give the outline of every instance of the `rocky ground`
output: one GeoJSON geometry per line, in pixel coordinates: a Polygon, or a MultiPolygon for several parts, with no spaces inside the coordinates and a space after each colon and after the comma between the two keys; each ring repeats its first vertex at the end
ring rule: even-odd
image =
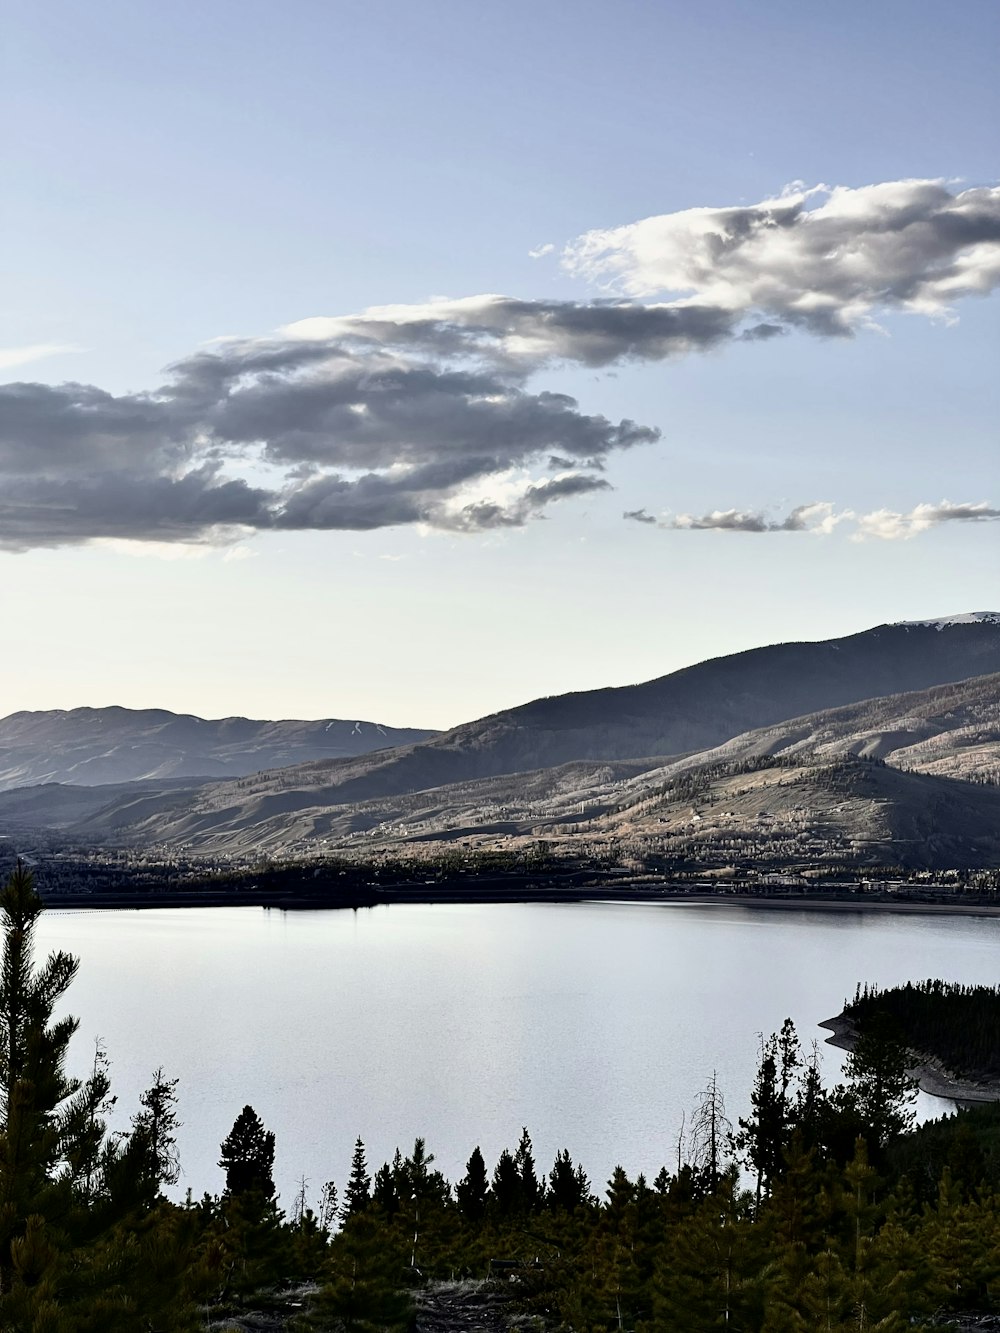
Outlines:
{"type": "MultiPolygon", "coordinates": [[[[518,1313],[510,1291],[497,1282],[461,1281],[452,1283],[432,1283],[414,1293],[416,1309],[414,1333],[515,1333],[525,1333],[536,1328],[538,1320],[518,1313]]],[[[286,1333],[308,1306],[309,1297],[316,1289],[314,1285],[305,1285],[275,1295],[255,1309],[210,1320],[205,1326],[209,1333],[286,1333]]]]}

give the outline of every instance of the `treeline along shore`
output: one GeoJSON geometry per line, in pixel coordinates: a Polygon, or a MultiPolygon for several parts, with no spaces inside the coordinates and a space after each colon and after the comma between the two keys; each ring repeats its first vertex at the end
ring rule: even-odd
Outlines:
{"type": "MultiPolygon", "coordinates": [[[[177,907],[259,906],[290,910],[332,910],[389,904],[581,902],[728,904],[777,909],[920,911],[1000,915],[1000,870],[909,872],[875,867],[863,875],[848,867],[800,867],[783,874],[702,875],[685,870],[650,872],[619,864],[549,855],[543,848],[509,853],[454,852],[426,859],[381,856],[369,859],[334,857],[249,863],[188,859],[176,855],[159,859],[155,852],[38,850],[22,859],[36,869],[46,903],[53,908],[96,910],[177,907]]],[[[0,874],[8,873],[18,857],[10,839],[0,857],[0,874]]]]}
{"type": "Polygon", "coordinates": [[[831,1032],[827,1043],[852,1052],[871,1033],[888,1036],[909,1052],[911,1075],[925,1092],[966,1105],[1000,1101],[1000,988],[980,985],[970,986],[930,979],[884,989],[860,986],[840,1014],[819,1024],[831,1032]]]}

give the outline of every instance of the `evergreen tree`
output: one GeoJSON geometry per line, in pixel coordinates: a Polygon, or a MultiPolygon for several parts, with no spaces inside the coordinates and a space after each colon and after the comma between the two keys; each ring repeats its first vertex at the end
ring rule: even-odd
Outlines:
{"type": "Polygon", "coordinates": [[[399,1171],[398,1191],[402,1199],[433,1200],[444,1202],[450,1198],[450,1187],[442,1174],[436,1170],[431,1170],[431,1166],[435,1159],[433,1154],[426,1151],[426,1140],[422,1137],[416,1137],[411,1155],[402,1161],[399,1171]]]}
{"type": "Polygon", "coordinates": [[[66,1050],[79,1022],[69,1015],[53,1022],[53,1008],[71,984],[79,967],[77,960],[62,951],[52,953],[36,973],[32,965],[33,930],[44,905],[34,889],[32,873],[19,863],[7,883],[0,898],[4,935],[3,967],[0,976],[0,1111],[3,1133],[0,1143],[0,1289],[9,1282],[10,1246],[31,1215],[44,1215],[49,1197],[56,1191],[55,1170],[68,1154],[63,1124],[72,1121],[77,1132],[76,1168],[89,1174],[93,1164],[93,1134],[85,1134],[88,1127],[104,1138],[100,1116],[109,1092],[105,1069],[95,1068],[93,1096],[72,1102],[81,1085],[65,1074],[66,1050]]]}
{"type": "Polygon", "coordinates": [[[401,1285],[405,1260],[376,1216],[369,1211],[353,1215],[332,1243],[330,1259],[322,1275],[324,1282],[306,1314],[296,1322],[296,1327],[305,1330],[335,1330],[340,1333],[402,1333],[410,1325],[413,1304],[401,1285]]]}
{"type": "Polygon", "coordinates": [[[574,1167],[569,1151],[565,1149],[557,1152],[552,1169],[549,1174],[549,1187],[546,1197],[546,1205],[554,1211],[572,1212],[590,1201],[590,1183],[582,1167],[574,1167]]]}
{"type": "Polygon", "coordinates": [[[141,1136],[146,1140],[155,1176],[161,1184],[176,1184],[179,1178],[180,1167],[176,1144],[176,1130],[182,1126],[176,1112],[178,1079],[167,1080],[161,1067],[155,1071],[152,1086],[140,1095],[141,1110],[132,1120],[133,1133],[141,1136]]]}
{"type": "Polygon", "coordinates": [[[487,1170],[480,1148],[476,1145],[467,1163],[465,1177],[456,1184],[455,1192],[459,1208],[466,1221],[474,1225],[482,1221],[486,1213],[489,1185],[487,1170]]]}
{"type": "Polygon", "coordinates": [[[365,1148],[360,1135],[356,1141],[352,1157],[351,1170],[340,1212],[341,1221],[345,1221],[350,1217],[368,1208],[371,1200],[371,1179],[367,1170],[365,1148]]]}
{"type": "Polygon", "coordinates": [[[791,1020],[786,1019],[780,1032],[761,1042],[761,1058],[751,1096],[752,1115],[738,1121],[740,1128],[734,1139],[735,1146],[744,1154],[743,1160],[755,1173],[757,1204],[770,1194],[784,1166],[784,1160],[794,1123],[795,1104],[792,1094],[792,1083],[795,1071],[802,1063],[797,1036],[791,1020]]]}
{"type": "Polygon", "coordinates": [[[222,1144],[219,1164],[226,1172],[225,1196],[236,1197],[248,1194],[257,1194],[267,1201],[274,1198],[273,1170],[275,1150],[275,1134],[265,1129],[258,1115],[250,1105],[246,1105],[236,1120],[229,1134],[222,1144]]]}
{"type": "Polygon", "coordinates": [[[157,1199],[164,1184],[176,1184],[180,1173],[175,1134],[180,1123],[176,1111],[176,1080],[165,1080],[162,1069],[157,1069],[152,1086],[140,1095],[140,1111],[133,1116],[131,1133],[106,1150],[103,1165],[107,1194],[119,1204],[132,1208],[151,1208],[157,1199]]]}
{"type": "Polygon", "coordinates": [[[495,1211],[500,1218],[507,1218],[521,1210],[521,1178],[513,1156],[508,1150],[504,1149],[501,1154],[493,1173],[491,1187],[491,1195],[495,1211]]]}
{"type": "Polygon", "coordinates": [[[875,1157],[889,1140],[911,1128],[914,1120],[913,1106],[917,1091],[916,1081],[907,1072],[912,1059],[907,1049],[900,1041],[890,1020],[877,1013],[858,1038],[844,1065],[844,1072],[849,1081],[848,1095],[862,1125],[870,1153],[875,1157]]]}
{"type": "Polygon", "coordinates": [[[82,1085],[65,1075],[66,1050],[78,1023],[71,1016],[54,1021],[52,1012],[77,972],[76,959],[56,951],[36,970],[33,961],[33,932],[43,906],[29,871],[19,863],[0,896],[4,944],[0,983],[0,1327],[13,1333],[125,1333],[140,1328],[194,1328],[192,1238],[179,1210],[156,1197],[164,1177],[163,1162],[151,1152],[147,1125],[134,1123],[132,1133],[109,1140],[105,1117],[112,1104],[105,1054],[98,1048],[91,1075],[82,1085]]]}
{"type": "Polygon", "coordinates": [[[537,1176],[533,1154],[533,1146],[527,1128],[523,1126],[521,1137],[514,1158],[520,1182],[521,1208],[528,1213],[535,1212],[540,1208],[544,1194],[544,1185],[537,1176]]]}
{"type": "Polygon", "coordinates": [[[230,1133],[221,1145],[219,1164],[226,1172],[226,1184],[217,1221],[216,1237],[221,1248],[222,1294],[242,1296],[278,1281],[292,1264],[290,1237],[282,1230],[282,1214],[276,1205],[273,1178],[275,1135],[266,1129],[252,1106],[246,1105],[237,1118],[230,1133]]]}
{"type": "MultiPolygon", "coordinates": [[[[398,1211],[401,1202],[398,1186],[399,1172],[388,1164],[384,1164],[376,1173],[372,1185],[372,1202],[386,1220],[391,1221],[398,1211]]],[[[401,1156],[397,1149],[396,1160],[401,1167],[401,1156]]]]}

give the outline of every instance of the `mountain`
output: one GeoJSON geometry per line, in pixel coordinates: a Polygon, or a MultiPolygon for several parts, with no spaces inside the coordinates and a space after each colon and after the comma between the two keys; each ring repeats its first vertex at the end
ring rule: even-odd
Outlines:
{"type": "Polygon", "coordinates": [[[426,730],[392,728],[369,722],[333,720],[311,721],[260,721],[237,717],[213,720],[161,710],[135,710],[111,707],[15,713],[0,720],[0,791],[40,783],[67,783],[88,786],[154,779],[236,777],[264,769],[315,760],[334,760],[428,739],[437,733],[426,730]]]}
{"type": "MultiPolygon", "coordinates": [[[[997,788],[984,786],[1000,773],[1000,672],[954,683],[852,703],[746,731],[717,745],[671,757],[585,758],[538,770],[444,783],[429,781],[414,790],[363,794],[366,777],[398,773],[425,752],[440,755],[436,742],[335,765],[313,764],[259,774],[190,791],[148,785],[122,790],[90,789],[84,803],[79,789],[39,788],[0,795],[0,825],[67,827],[82,841],[180,844],[211,854],[241,854],[259,847],[280,855],[461,840],[488,848],[516,839],[566,839],[601,850],[614,839],[678,838],[693,845],[714,839],[759,842],[758,814],[768,805],[826,812],[815,827],[806,820],[803,849],[829,841],[830,847],[912,845],[925,836],[944,858],[974,844],[989,861],[997,788]],[[708,809],[717,804],[729,812],[722,827],[692,807],[692,794],[721,783],[708,809]],[[839,785],[851,780],[859,793],[853,803],[838,799],[839,785]],[[747,772],[754,772],[753,789],[776,788],[764,797],[748,796],[747,772]],[[882,761],[922,774],[885,772],[882,761]]],[[[423,768],[424,775],[445,771],[439,757],[423,768]]],[[[783,834],[779,842],[786,851],[796,849],[783,834]]]]}
{"type": "MultiPolygon", "coordinates": [[[[951,685],[849,705],[742,734],[720,746],[669,760],[579,761],[529,773],[474,780],[354,802],[342,800],[342,791],[303,783],[303,769],[261,774],[234,784],[209,784],[197,792],[120,791],[102,808],[94,790],[88,812],[76,805],[75,835],[98,841],[156,841],[226,856],[263,848],[276,855],[355,849],[381,850],[455,841],[487,849],[541,838],[596,854],[624,841],[649,849],[668,846],[676,853],[725,845],[746,855],[858,857],[909,864],[996,864],[1000,850],[1000,788],[992,784],[1000,768],[1000,672],[951,685]],[[882,763],[897,764],[924,772],[901,772],[882,763]]],[[[0,796],[0,819],[25,822],[27,792],[0,796]]]]}
{"type": "Polygon", "coordinates": [[[994,673],[926,690],[872,699],[757,729],[659,770],[666,776],[689,768],[767,756],[809,755],[826,762],[853,757],[885,760],[894,766],[949,777],[996,782],[1000,781],[1000,674],[994,673]]]}
{"type": "Polygon", "coordinates": [[[678,780],[667,781],[591,822],[585,834],[595,852],[613,847],[634,857],[720,869],[743,864],[762,868],[847,863],[929,869],[997,867],[1000,863],[1000,787],[899,769],[883,763],[850,756],[827,762],[801,753],[783,760],[772,756],[701,768],[678,780]]]}
{"type": "Polygon", "coordinates": [[[679,755],[715,746],[749,730],[862,700],[932,687],[1000,670],[1000,614],[987,618],[940,625],[885,625],[847,637],[816,643],[792,643],[760,648],[698,664],[644,684],[595,690],[542,699],[459,726],[424,742],[334,762],[323,760],[287,770],[279,776],[265,774],[250,788],[214,788],[207,798],[217,810],[231,803],[257,802],[252,816],[263,819],[307,806],[363,801],[496,776],[547,768],[578,760],[614,761],[647,756],[679,755]]]}

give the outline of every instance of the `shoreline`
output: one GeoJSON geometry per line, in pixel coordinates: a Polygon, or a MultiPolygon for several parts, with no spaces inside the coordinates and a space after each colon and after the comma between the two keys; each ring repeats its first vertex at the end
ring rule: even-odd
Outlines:
{"type": "Polygon", "coordinates": [[[488,879],[439,887],[426,885],[360,886],[352,891],[285,892],[257,887],[248,889],[111,890],[75,893],[41,893],[48,910],[144,910],[171,908],[255,907],[282,910],[344,910],[405,903],[424,905],[542,903],[585,903],[746,908],[752,910],[914,914],[960,916],[1000,917],[1000,903],[914,899],[871,895],[718,893],[644,884],[598,885],[502,884],[488,879]]]}
{"type": "MultiPolygon", "coordinates": [[[[935,1059],[929,1058],[913,1065],[906,1071],[917,1083],[920,1090],[930,1095],[954,1102],[959,1107],[1000,1101],[1000,1080],[988,1083],[982,1083],[956,1077],[950,1073],[935,1059]]],[[[851,1021],[842,1013],[818,1023],[818,1026],[831,1032],[824,1042],[840,1049],[852,1052],[857,1042],[857,1033],[851,1021]]]]}

